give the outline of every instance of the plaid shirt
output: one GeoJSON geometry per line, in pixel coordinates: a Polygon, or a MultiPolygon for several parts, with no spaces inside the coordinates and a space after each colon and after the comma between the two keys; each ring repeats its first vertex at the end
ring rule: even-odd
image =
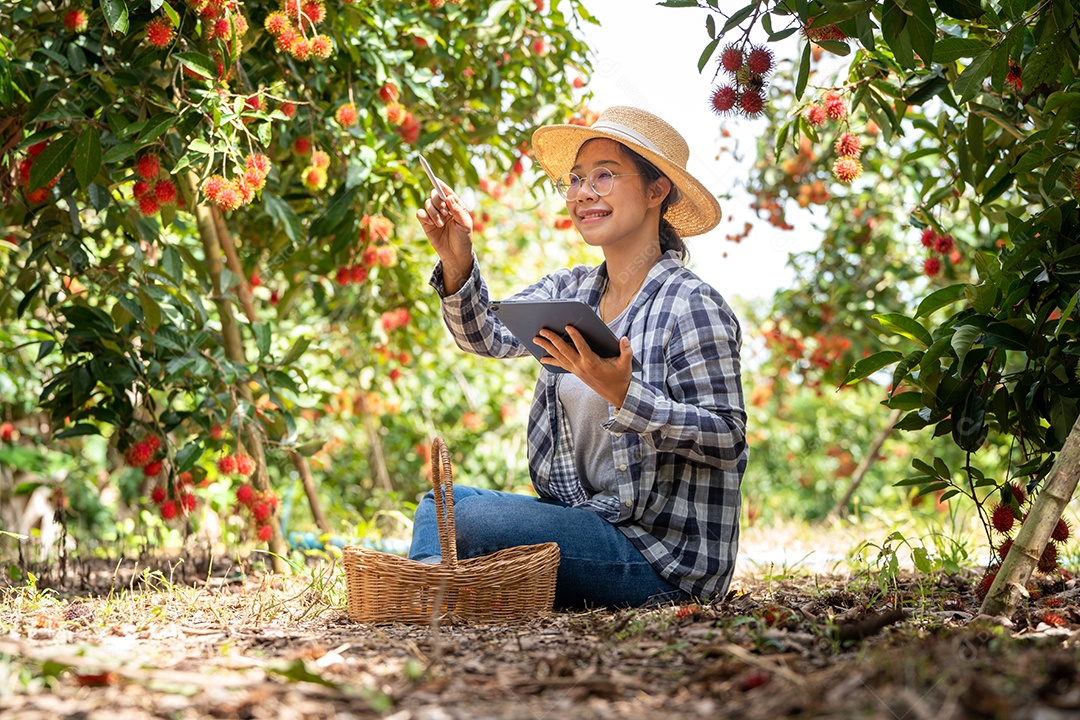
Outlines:
{"type": "MultiPolygon", "coordinates": [[[[617,509],[608,504],[592,504],[576,475],[573,439],[556,393],[555,374],[541,369],[531,409],[528,427],[529,468],[534,488],[541,497],[563,500],[594,511],[615,524],[629,538],[661,576],[696,597],[712,597],[726,593],[734,569],[739,535],[740,487],[747,457],[739,356],[741,334],[736,316],[718,292],[683,266],[674,251],[669,251],[652,267],[628,315],[626,333],[642,369],[633,376],[623,406],[603,426],[612,433],[613,461],[619,474],[617,509]]],[[[445,297],[441,262],[429,281],[442,297],[443,318],[460,349],[496,359],[530,355],[489,309],[488,291],[475,260],[470,278],[456,294],[445,297]]],[[[510,299],[580,299],[596,309],[606,282],[606,263],[594,268],[581,266],[552,273],[510,299]]]]}

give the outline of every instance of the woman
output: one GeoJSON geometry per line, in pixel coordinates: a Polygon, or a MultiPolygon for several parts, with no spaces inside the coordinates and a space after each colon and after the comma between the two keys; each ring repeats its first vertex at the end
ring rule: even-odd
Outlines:
{"type": "MultiPolygon", "coordinates": [[[[618,358],[598,358],[574,329],[567,327],[570,343],[546,329],[534,341],[552,356],[543,362],[567,369],[569,373],[540,372],[528,421],[529,472],[539,498],[458,486],[454,490],[458,555],[475,558],[507,547],[553,541],[561,546],[555,603],[562,608],[589,605],[636,606],[667,599],[711,598],[725,594],[734,568],[738,537],[740,484],[746,461],[745,424],[739,362],[740,332],[737,320],[722,296],[684,267],[685,251],[681,238],[715,228],[722,214],[714,196],[684,169],[689,153],[684,139],[662,119],[635,108],[617,107],[606,110],[592,127],[564,125],[539,128],[533,135],[534,155],[564,197],[573,223],[586,242],[603,250],[603,265],[559,270],[513,297],[579,299],[593,307],[621,339],[618,358]]],[[[472,246],[470,214],[445,184],[446,203],[433,194],[416,216],[440,259],[430,281],[441,296],[444,319],[460,348],[488,357],[520,357],[529,353],[488,309],[489,299],[472,246]]],[[[410,558],[439,562],[433,495],[428,492],[417,509],[410,558]]]]}

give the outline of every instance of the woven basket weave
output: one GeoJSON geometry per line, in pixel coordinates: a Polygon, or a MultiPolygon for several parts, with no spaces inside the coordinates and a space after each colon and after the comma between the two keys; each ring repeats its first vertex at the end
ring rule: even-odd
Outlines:
{"type": "Polygon", "coordinates": [[[556,543],[512,547],[481,557],[459,560],[457,556],[451,464],[447,447],[441,438],[435,438],[432,447],[432,476],[442,560],[439,564],[429,564],[355,546],[344,547],[343,555],[347,594],[347,614],[352,621],[372,623],[430,623],[436,615],[443,621],[461,620],[489,624],[503,623],[550,613],[553,604],[560,549],[556,543]]]}

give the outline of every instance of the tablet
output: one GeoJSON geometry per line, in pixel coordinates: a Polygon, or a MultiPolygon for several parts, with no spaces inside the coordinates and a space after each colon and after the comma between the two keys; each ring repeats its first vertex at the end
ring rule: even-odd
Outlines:
{"type": "MultiPolygon", "coordinates": [[[[513,334],[538,360],[549,355],[532,340],[543,329],[557,330],[569,343],[570,339],[563,329],[568,325],[575,327],[582,335],[596,354],[604,358],[616,357],[620,354],[619,339],[589,305],[579,300],[521,300],[491,302],[490,309],[513,334]]],[[[570,372],[560,367],[545,364],[546,369],[554,373],[570,372]]],[[[632,365],[636,369],[641,369],[636,357],[632,365]]]]}

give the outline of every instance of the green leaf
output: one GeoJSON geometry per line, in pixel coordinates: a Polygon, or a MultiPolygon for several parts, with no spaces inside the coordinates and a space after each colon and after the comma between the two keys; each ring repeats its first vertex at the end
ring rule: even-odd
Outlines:
{"type": "Polygon", "coordinates": [[[973,98],[982,88],[982,83],[989,74],[992,66],[993,49],[989,48],[973,58],[954,83],[953,90],[958,97],[959,102],[963,103],[973,98]]]}
{"type": "Polygon", "coordinates": [[[873,316],[882,326],[894,333],[913,340],[928,348],[933,339],[928,330],[915,320],[899,313],[889,313],[887,314],[878,314],[873,316]]]}
{"type": "Polygon", "coordinates": [[[959,283],[936,290],[922,300],[919,305],[915,315],[916,318],[926,317],[936,311],[953,303],[966,298],[965,291],[968,286],[966,283],[959,283]]]}
{"type": "Polygon", "coordinates": [[[795,91],[796,99],[801,99],[805,91],[808,81],[811,63],[811,42],[805,44],[800,63],[795,91]]]}
{"type": "Polygon", "coordinates": [[[269,354],[271,342],[271,332],[269,326],[265,323],[257,322],[252,324],[252,331],[255,337],[258,351],[260,358],[264,358],[269,354]]]}
{"type": "Polygon", "coordinates": [[[281,365],[288,365],[294,362],[300,358],[310,345],[311,340],[302,336],[296,340],[285,355],[280,362],[281,365]]]}
{"type": "Polygon", "coordinates": [[[101,434],[100,429],[95,425],[87,423],[78,423],[72,427],[57,433],[54,437],[57,439],[61,439],[80,436],[97,435],[101,434]]]}
{"type": "Polygon", "coordinates": [[[68,132],[49,143],[36,159],[30,169],[29,185],[31,192],[46,185],[60,174],[71,158],[72,152],[79,138],[72,132],[68,132]]]}
{"type": "Polygon", "coordinates": [[[912,13],[905,27],[910,33],[912,47],[927,67],[933,63],[937,28],[932,11],[927,0],[907,0],[904,9],[912,13]]]}
{"type": "Polygon", "coordinates": [[[189,443],[176,453],[176,472],[179,473],[190,471],[205,452],[205,449],[200,441],[196,440],[189,443]]]}
{"type": "Polygon", "coordinates": [[[987,435],[987,429],[985,425],[985,403],[980,393],[976,390],[969,394],[963,403],[953,410],[952,437],[957,446],[966,451],[971,452],[977,451],[985,440],[987,435]]]}
{"type": "Polygon", "coordinates": [[[1008,350],[1027,351],[1029,338],[1021,331],[1011,325],[1003,322],[991,322],[984,332],[983,344],[1008,350]]]}
{"type": "Polygon", "coordinates": [[[174,247],[170,245],[165,248],[162,254],[161,266],[164,271],[174,282],[178,288],[183,279],[183,262],[179,251],[174,247]]]}
{"type": "Polygon", "coordinates": [[[704,68],[715,51],[722,38],[720,37],[716,37],[706,45],[698,60],[698,67],[699,73],[703,71],[704,68]]]}
{"type": "Polygon", "coordinates": [[[104,153],[104,162],[110,164],[116,163],[133,155],[138,151],[139,147],[137,143],[133,142],[123,142],[112,147],[104,153]]]}
{"type": "Polygon", "coordinates": [[[893,373],[892,383],[893,393],[897,390],[906,379],[913,368],[919,366],[926,352],[921,350],[917,350],[905,356],[898,364],[893,373]]]}
{"type": "Polygon", "coordinates": [[[1023,78],[1024,88],[1034,90],[1044,84],[1054,84],[1058,73],[1064,63],[1066,54],[1063,50],[1062,33],[1054,33],[1043,38],[1036,48],[1032,51],[1023,64],[1023,78]]]}
{"type": "Polygon", "coordinates": [[[957,373],[962,366],[965,358],[975,342],[982,333],[981,329],[972,325],[962,325],[956,329],[951,338],[951,345],[957,357],[957,373]]]}
{"type": "Polygon", "coordinates": [[[840,387],[857,382],[871,375],[881,369],[898,361],[903,357],[903,353],[889,350],[876,353],[858,361],[850,368],[840,387]]]}
{"type": "Polygon", "coordinates": [[[974,38],[966,38],[946,37],[936,41],[934,52],[935,62],[943,64],[951,63],[961,58],[968,58],[973,57],[985,51],[988,47],[987,43],[982,40],[974,38]]]}
{"type": "Polygon", "coordinates": [[[100,170],[102,161],[102,152],[99,131],[94,127],[88,125],[79,136],[71,160],[80,188],[86,190],[100,170]]]}
{"type": "Polygon", "coordinates": [[[323,677],[310,669],[302,658],[297,658],[293,660],[272,662],[266,666],[266,672],[276,674],[294,682],[310,682],[320,684],[332,688],[337,688],[338,684],[323,677]]]}
{"type": "Polygon", "coordinates": [[[912,390],[899,393],[890,398],[882,403],[891,409],[898,409],[904,411],[908,411],[917,410],[924,407],[920,391],[912,390]]]}
{"type": "Polygon", "coordinates": [[[163,134],[178,121],[178,117],[171,113],[162,113],[147,120],[146,124],[140,133],[138,142],[140,146],[144,146],[152,142],[163,134]]]}
{"type": "Polygon", "coordinates": [[[928,552],[925,548],[920,546],[912,549],[912,559],[915,566],[918,571],[927,574],[932,573],[933,567],[928,552]]]}
{"type": "Polygon", "coordinates": [[[941,12],[955,19],[962,20],[975,20],[982,16],[983,10],[979,0],[935,0],[935,4],[941,12]]]}
{"type": "Polygon", "coordinates": [[[747,19],[756,8],[758,4],[756,1],[745,6],[731,15],[720,31],[719,36],[725,35],[728,31],[737,26],[742,22],[747,19]]]}
{"type": "Polygon", "coordinates": [[[110,30],[121,35],[125,35],[128,31],[129,27],[128,10],[125,0],[101,0],[101,6],[105,20],[110,30]]]}
{"type": "Polygon", "coordinates": [[[281,226],[289,239],[294,243],[299,242],[302,232],[301,222],[294,210],[278,196],[264,192],[263,197],[266,211],[269,216],[274,219],[276,224],[281,226]]]}
{"type": "Polygon", "coordinates": [[[846,56],[851,53],[850,46],[846,42],[838,40],[818,40],[813,43],[817,45],[829,52],[839,56],[846,56]]]}

